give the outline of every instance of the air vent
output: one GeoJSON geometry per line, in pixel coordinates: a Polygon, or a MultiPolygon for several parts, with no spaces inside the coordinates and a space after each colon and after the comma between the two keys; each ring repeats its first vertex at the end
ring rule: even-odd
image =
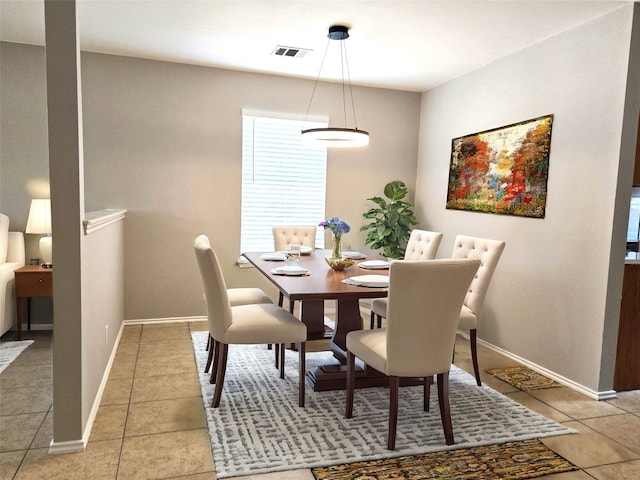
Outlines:
{"type": "Polygon", "coordinates": [[[307,49],[303,48],[282,46],[276,46],[274,50],[272,51],[272,55],[284,57],[300,58],[304,57],[312,51],[311,49],[307,49]]]}

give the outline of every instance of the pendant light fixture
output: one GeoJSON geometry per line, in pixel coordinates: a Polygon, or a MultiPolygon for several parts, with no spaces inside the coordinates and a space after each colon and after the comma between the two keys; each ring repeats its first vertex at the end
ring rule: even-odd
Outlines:
{"type": "Polygon", "coordinates": [[[327,147],[334,147],[343,148],[365,146],[369,144],[369,132],[358,129],[347,57],[346,48],[343,41],[349,37],[348,27],[340,25],[334,25],[329,28],[328,36],[329,40],[327,44],[318,75],[315,82],[305,117],[305,121],[310,109],[331,40],[339,40],[341,51],[342,93],[344,120],[345,127],[333,127],[304,129],[301,131],[302,139],[305,143],[327,147]],[[351,102],[351,107],[353,118],[354,128],[347,128],[347,92],[351,102]],[[345,68],[346,70],[346,83],[345,80],[345,68]]]}

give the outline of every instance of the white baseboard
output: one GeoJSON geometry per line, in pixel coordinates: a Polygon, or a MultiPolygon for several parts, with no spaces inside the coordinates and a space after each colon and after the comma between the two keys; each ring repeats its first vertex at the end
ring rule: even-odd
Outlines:
{"type": "Polygon", "coordinates": [[[63,442],[56,442],[52,439],[49,446],[48,453],[51,454],[56,454],[75,453],[84,451],[86,447],[86,443],[83,438],[83,440],[78,440],[63,442]]]}
{"type": "MultiPolygon", "coordinates": [[[[616,398],[617,394],[615,390],[603,391],[596,391],[567,378],[508,351],[480,339],[477,339],[477,343],[502,355],[512,359],[525,366],[553,380],[595,400],[608,400],[616,398]]],[[[466,332],[457,332],[466,339],[470,338],[466,332]]]]}
{"type": "Polygon", "coordinates": [[[123,325],[131,325],[161,323],[176,323],[185,322],[204,321],[208,320],[206,316],[194,316],[190,317],[171,317],[161,318],[139,319],[131,319],[123,321],[123,325]]]}

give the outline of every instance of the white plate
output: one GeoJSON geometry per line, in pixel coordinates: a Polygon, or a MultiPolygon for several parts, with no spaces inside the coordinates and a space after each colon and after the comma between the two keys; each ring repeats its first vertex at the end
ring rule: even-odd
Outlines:
{"type": "Polygon", "coordinates": [[[361,268],[368,269],[388,269],[389,267],[389,262],[380,260],[370,260],[368,261],[362,262],[358,264],[361,268]]]}
{"type": "Polygon", "coordinates": [[[298,266],[292,265],[294,266],[283,266],[272,269],[271,273],[276,275],[299,276],[306,275],[309,271],[305,268],[298,266]]]}
{"type": "Polygon", "coordinates": [[[260,259],[267,261],[285,261],[285,254],[280,252],[276,252],[272,253],[265,253],[260,255],[260,259]]]}
{"type": "Polygon", "coordinates": [[[343,257],[354,259],[362,259],[366,258],[366,256],[360,252],[352,251],[342,251],[341,253],[343,257]]]}
{"type": "Polygon", "coordinates": [[[343,283],[350,285],[369,287],[380,288],[387,288],[389,285],[389,277],[384,275],[364,275],[360,276],[356,276],[352,277],[342,280],[343,283]]]}

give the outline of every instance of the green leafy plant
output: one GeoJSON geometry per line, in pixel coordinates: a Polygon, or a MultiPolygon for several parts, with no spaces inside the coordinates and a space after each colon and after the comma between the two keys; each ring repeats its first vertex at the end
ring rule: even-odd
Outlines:
{"type": "Polygon", "coordinates": [[[413,226],[417,224],[412,204],[404,200],[408,192],[405,184],[401,181],[395,180],[386,184],[384,188],[384,195],[388,201],[381,197],[375,196],[367,199],[377,204],[363,214],[364,218],[370,220],[369,224],[361,227],[360,231],[368,231],[365,244],[376,250],[381,249],[382,256],[389,258],[400,259],[404,257],[407,242],[413,226]]]}

